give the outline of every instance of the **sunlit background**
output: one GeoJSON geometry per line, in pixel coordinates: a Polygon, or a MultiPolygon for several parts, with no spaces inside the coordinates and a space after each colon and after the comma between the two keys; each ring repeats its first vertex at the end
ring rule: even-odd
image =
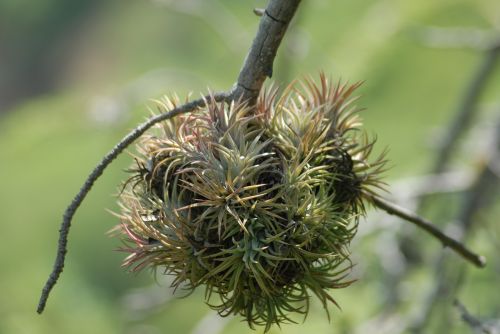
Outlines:
{"type": "MultiPolygon", "coordinates": [[[[233,85],[260,19],[252,13],[253,8],[265,6],[265,1],[241,0],[120,0],[97,1],[37,0],[0,0],[0,207],[1,217],[0,268],[0,333],[209,333],[255,333],[239,318],[220,318],[204,304],[203,290],[181,300],[169,287],[170,278],[146,272],[131,275],[119,266],[125,254],[114,251],[121,243],[105,234],[119,221],[106,210],[117,210],[116,192],[132,159],[125,153],[107,170],[77,214],[70,236],[66,268],[42,316],[35,313],[40,291],[52,267],[62,212],[99,159],[128,131],[151,114],[152,99],[176,92],[180,97],[227,89],[233,85]]],[[[465,207],[476,194],[472,190],[485,165],[491,165],[489,180],[478,186],[482,200],[472,209],[472,226],[465,241],[471,248],[487,256],[489,263],[485,269],[476,269],[452,253],[439,260],[443,252],[438,242],[407,223],[370,210],[352,246],[356,266],[351,276],[358,281],[349,288],[331,293],[343,309],[330,308],[331,322],[316,301],[307,320],[297,318],[298,324],[271,328],[271,333],[462,333],[472,333],[471,327],[460,319],[463,310],[452,305],[455,298],[488,326],[500,317],[500,241],[498,176],[500,167],[495,140],[500,112],[500,66],[491,65],[470,119],[458,141],[448,168],[453,173],[426,183],[422,176],[431,174],[442,139],[459,112],[474,76],[489,56],[488,47],[500,38],[500,2],[496,0],[441,0],[437,1],[373,0],[304,0],[278,54],[273,81],[284,86],[293,79],[324,72],[334,80],[363,81],[361,102],[367,132],[377,135],[379,148],[389,147],[390,170],[386,176],[397,202],[412,208],[421,207],[421,213],[455,236],[465,207]],[[428,193],[424,205],[418,205],[418,197],[428,193]]]]}

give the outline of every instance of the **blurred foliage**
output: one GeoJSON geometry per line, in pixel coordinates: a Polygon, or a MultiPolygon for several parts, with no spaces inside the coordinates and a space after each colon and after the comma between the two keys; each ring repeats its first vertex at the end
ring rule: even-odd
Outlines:
{"type": "MultiPolygon", "coordinates": [[[[27,100],[17,100],[16,106],[0,117],[0,206],[4,239],[0,246],[1,286],[0,333],[87,333],[90,325],[97,333],[190,333],[209,312],[199,291],[185,299],[167,298],[150,308],[139,299],[129,298],[134,289],[154,284],[152,274],[130,275],[119,267],[124,254],[112,251],[120,245],[105,234],[117,221],[103,209],[117,210],[113,195],[132,160],[125,155],[118,159],[97,184],[77,215],[69,240],[69,251],[66,268],[42,317],[36,314],[35,309],[40,290],[52,265],[61,214],[93,166],[128,130],[148,115],[148,100],[173,91],[183,96],[189,92],[226,89],[233,84],[259,20],[250,12],[254,6],[264,6],[264,1],[186,0],[183,7],[173,0],[142,1],[70,2],[52,0],[28,1],[3,0],[0,4],[0,79],[5,80],[17,61],[26,61],[14,78],[26,84],[47,80],[53,83],[37,91],[46,94],[27,100]],[[208,3],[218,10],[196,9],[208,3]]],[[[352,82],[363,80],[361,105],[369,109],[362,113],[367,130],[378,135],[378,147],[390,147],[389,157],[394,167],[387,173],[390,180],[426,172],[433,157],[437,129],[442,129],[453,115],[467,82],[482,56],[478,50],[430,48],[422,38],[421,29],[428,26],[500,29],[500,2],[493,0],[404,1],[400,0],[305,0],[277,60],[274,79],[284,83],[298,76],[324,71],[352,82]]],[[[355,238],[353,250],[357,267],[352,275],[359,282],[333,295],[344,310],[332,310],[332,323],[328,322],[319,304],[312,304],[311,313],[304,324],[283,326],[283,333],[360,333],[370,319],[386,312],[387,276],[384,256],[399,225],[407,223],[398,223],[355,238]]],[[[498,288],[500,265],[498,259],[500,227],[495,220],[500,210],[499,200],[493,199],[494,207],[478,216],[478,227],[469,242],[470,246],[488,257],[489,265],[484,271],[466,266],[467,279],[459,297],[472,313],[492,318],[499,317],[498,288]]],[[[433,283],[431,260],[442,250],[436,241],[415,230],[425,261],[409,273],[400,286],[405,301],[398,307],[396,321],[401,322],[419,310],[424,295],[433,283]]],[[[443,224],[454,215],[449,212],[460,204],[457,196],[435,196],[429,217],[443,224]]],[[[500,72],[499,67],[482,99],[480,107],[499,106],[500,72]]],[[[230,319],[221,333],[247,333],[253,332],[236,319],[230,319]]],[[[457,314],[448,328],[452,333],[469,333],[457,314]]],[[[162,286],[154,288],[153,297],[169,291],[164,277],[159,277],[162,286]]],[[[470,149],[457,163],[474,166],[470,149]]],[[[429,332],[437,332],[440,318],[434,318],[429,332]]],[[[384,216],[368,214],[367,226],[384,216]]],[[[482,108],[482,118],[496,108],[482,108]]]]}
{"type": "Polygon", "coordinates": [[[59,64],[65,57],[65,48],[70,47],[70,41],[91,10],[95,7],[97,0],[77,1],[51,0],[32,2],[6,0],[0,3],[0,73],[0,112],[15,104],[18,100],[50,90],[57,85],[57,75],[53,75],[59,64]]]}

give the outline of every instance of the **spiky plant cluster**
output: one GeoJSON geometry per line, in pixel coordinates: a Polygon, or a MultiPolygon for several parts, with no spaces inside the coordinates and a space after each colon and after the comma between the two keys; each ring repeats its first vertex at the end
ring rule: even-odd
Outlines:
{"type": "MultiPolygon", "coordinates": [[[[379,179],[384,163],[383,157],[368,161],[374,144],[360,131],[361,123],[351,94],[360,85],[330,84],[322,75],[319,85],[307,79],[303,84],[289,86],[281,96],[273,89],[261,94],[256,106],[250,109],[243,103],[218,103],[208,100],[206,108],[161,124],[156,134],[144,136],[138,147],[139,154],[121,199],[123,209],[121,226],[129,254],[123,265],[139,270],[146,267],[161,268],[174,276],[173,286],[191,290],[201,285],[205,286],[207,303],[222,315],[239,314],[251,325],[264,325],[268,329],[274,323],[291,322],[290,313],[308,314],[310,295],[316,295],[326,309],[328,302],[336,303],[329,293],[329,289],[346,287],[352,282],[346,279],[351,265],[348,246],[356,232],[358,219],[364,213],[363,193],[372,191],[381,184],[379,179]]],[[[177,102],[170,99],[163,102],[161,109],[168,112],[177,102]]]]}

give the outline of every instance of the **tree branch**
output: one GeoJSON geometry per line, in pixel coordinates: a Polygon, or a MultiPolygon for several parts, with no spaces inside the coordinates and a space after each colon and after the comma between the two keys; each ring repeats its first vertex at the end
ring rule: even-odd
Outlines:
{"type": "MultiPolygon", "coordinates": [[[[492,196],[488,195],[497,188],[498,179],[494,174],[490,167],[491,162],[497,159],[500,155],[500,117],[490,138],[482,138],[494,143],[494,149],[481,165],[474,182],[463,196],[460,207],[460,211],[455,222],[448,225],[458,231],[460,241],[465,242],[475,224],[474,218],[477,212],[487,210],[487,206],[492,204],[492,196]]],[[[464,277],[465,273],[463,266],[457,266],[456,262],[451,262],[446,253],[442,253],[436,262],[433,269],[433,276],[434,288],[430,291],[426,297],[425,302],[420,309],[420,314],[416,317],[411,326],[412,333],[416,334],[420,333],[424,333],[428,324],[430,318],[434,313],[439,301],[445,301],[457,294],[464,277]]],[[[483,133],[483,137],[487,137],[483,133]]]]}
{"type": "Polygon", "coordinates": [[[247,55],[237,81],[232,91],[232,96],[233,100],[242,100],[254,104],[262,87],[266,77],[272,77],[273,71],[273,63],[278,49],[289,24],[293,17],[300,3],[300,0],[271,0],[262,15],[257,34],[247,55]]]}
{"type": "Polygon", "coordinates": [[[453,304],[458,310],[460,314],[463,321],[472,329],[479,333],[492,334],[496,333],[496,329],[492,328],[471,314],[463,304],[456,298],[453,304]]]}
{"type": "Polygon", "coordinates": [[[37,310],[38,313],[42,313],[44,309],[50,293],[57,281],[64,268],[65,257],[67,252],[67,240],[73,217],[76,211],[87,195],[90,191],[95,181],[99,178],[110,163],[147,130],[156,124],[162,121],[167,120],[178,115],[192,111],[205,105],[206,101],[213,99],[217,101],[222,101],[228,98],[228,93],[219,93],[210,96],[190,102],[175,108],[167,113],[160,114],[151,118],[137,127],[127,135],[109,152],[103,158],[87,178],[84,184],[64,213],[62,222],[59,231],[59,238],[56,259],[51,273],[42,291],[37,310]]]}
{"type": "Polygon", "coordinates": [[[458,241],[448,236],[441,231],[429,221],[408,210],[390,202],[378,196],[366,193],[363,194],[371,201],[373,205],[385,211],[390,214],[395,215],[408,221],[413,223],[435,237],[440,240],[444,247],[449,247],[467,260],[479,267],[483,267],[486,265],[486,261],[484,257],[476,254],[471,251],[458,241]]]}
{"type": "MultiPolygon", "coordinates": [[[[494,37],[489,37],[487,41],[484,37],[482,42],[487,43],[479,50],[484,50],[480,55],[481,59],[476,68],[458,101],[455,115],[445,130],[443,138],[436,151],[436,156],[432,164],[431,170],[433,174],[440,175],[444,175],[442,172],[446,171],[451,158],[456,152],[455,152],[459,143],[459,139],[470,126],[475,118],[477,110],[477,104],[481,95],[487,87],[495,66],[498,66],[500,54],[500,38],[496,36],[494,37]]],[[[404,229],[399,242],[400,246],[400,252],[407,254],[413,254],[407,260],[404,269],[397,273],[388,277],[388,284],[390,297],[394,302],[394,309],[396,309],[401,302],[401,298],[398,294],[398,289],[393,289],[394,284],[400,282],[410,269],[419,263],[418,259],[421,257],[421,252],[417,247],[415,239],[410,236],[408,230],[404,229]]],[[[420,196],[414,206],[414,211],[421,213],[425,207],[429,204],[429,198],[427,194],[424,196],[420,196]]],[[[442,267],[437,263],[436,267],[441,273],[442,267]]],[[[418,319],[411,327],[416,328],[417,324],[418,319]]],[[[436,284],[436,292],[439,288],[438,284],[436,284]]],[[[434,186],[439,182],[434,182],[434,186]]],[[[463,182],[464,178],[459,179],[463,182]]]]}

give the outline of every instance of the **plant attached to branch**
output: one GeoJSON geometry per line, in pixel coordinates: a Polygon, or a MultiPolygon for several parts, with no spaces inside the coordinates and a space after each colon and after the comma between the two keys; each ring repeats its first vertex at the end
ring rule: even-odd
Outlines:
{"type": "Polygon", "coordinates": [[[67,251],[67,239],[73,216],[97,180],[112,161],[137,139],[141,138],[136,164],[121,196],[122,212],[120,230],[125,240],[124,250],[130,253],[124,264],[133,270],[161,267],[175,276],[174,286],[192,290],[201,285],[205,285],[207,302],[222,315],[239,314],[251,325],[264,325],[267,331],[271,325],[291,321],[291,313],[307,314],[310,295],[316,295],[326,309],[329,302],[337,304],[327,290],[349,286],[347,277],[350,267],[349,244],[355,234],[359,217],[363,215],[366,202],[415,224],[477,266],[485,266],[484,258],[470,251],[461,243],[445,235],[430,222],[378,196],[374,191],[383,185],[379,178],[385,163],[383,156],[370,158],[374,142],[363,133],[352,94],[358,85],[331,84],[322,76],[319,85],[308,79],[299,86],[291,85],[280,96],[275,88],[262,92],[263,82],[272,72],[274,58],[288,26],[301,0],[270,0],[266,9],[258,11],[262,16],[258,31],[234,87],[230,91],[214,94],[180,105],[176,99],[167,99],[160,104],[160,113],[138,126],[121,140],[97,165],[64,213],[54,267],[42,291],[37,310],[42,314],[50,293],[63,270],[67,251]],[[155,124],[156,133],[144,134],[155,124]]]}
{"type": "MultiPolygon", "coordinates": [[[[348,246],[356,231],[358,218],[364,213],[363,192],[373,192],[374,187],[380,186],[379,175],[385,162],[382,156],[372,161],[368,159],[374,145],[360,129],[361,124],[351,94],[358,85],[330,85],[322,75],[319,86],[308,80],[300,91],[291,85],[279,98],[275,89],[260,95],[255,112],[244,103],[207,101],[206,107],[186,116],[177,117],[158,125],[157,134],[143,136],[139,146],[140,155],[122,196],[123,211],[121,229],[128,245],[124,250],[131,253],[123,264],[136,270],[149,266],[164,267],[166,272],[175,275],[173,286],[191,289],[205,285],[207,302],[222,315],[241,314],[250,325],[269,325],[290,320],[289,312],[307,314],[309,294],[315,294],[326,308],[328,302],[336,303],[326,290],[347,287],[350,283],[346,278],[350,265],[348,246]]],[[[177,101],[167,100],[159,105],[162,112],[173,109],[177,101]]]]}

